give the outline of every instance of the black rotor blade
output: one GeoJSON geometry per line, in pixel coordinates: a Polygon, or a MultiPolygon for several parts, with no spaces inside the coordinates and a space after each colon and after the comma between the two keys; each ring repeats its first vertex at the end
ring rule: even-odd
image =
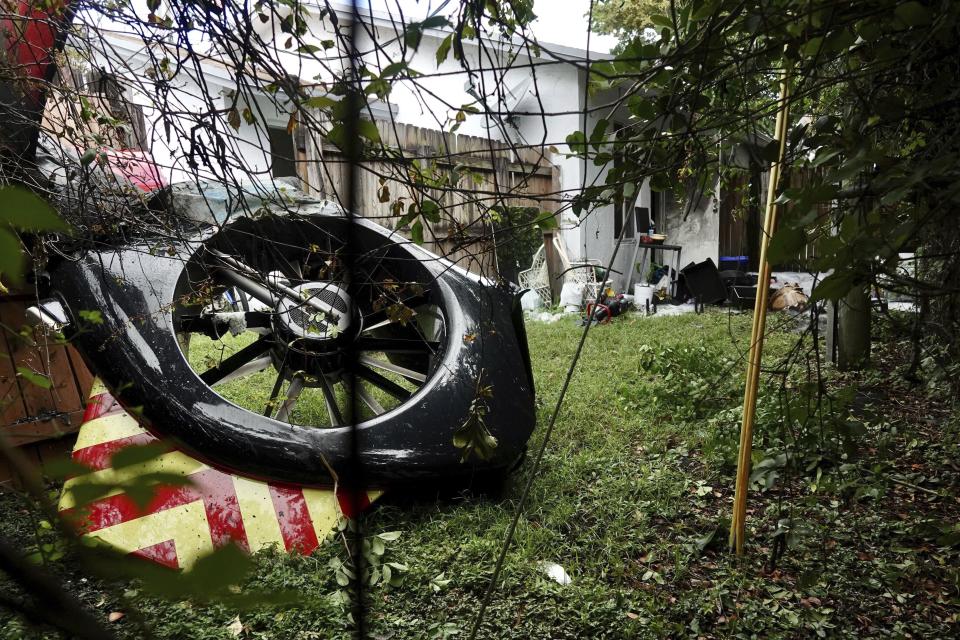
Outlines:
{"type": "Polygon", "coordinates": [[[245,364],[269,350],[273,343],[272,334],[268,334],[223,360],[217,365],[207,370],[200,376],[204,383],[211,386],[215,384],[220,380],[245,364]]]}
{"type": "Polygon", "coordinates": [[[342,414],[336,401],[335,393],[326,377],[322,373],[319,377],[321,391],[322,391],[331,418],[332,426],[341,426],[345,424],[342,414]]]}
{"type": "Polygon", "coordinates": [[[382,338],[361,336],[356,339],[353,347],[358,351],[369,351],[391,353],[433,353],[438,350],[440,343],[436,341],[426,341],[418,339],[388,338],[382,338]]]}
{"type": "Polygon", "coordinates": [[[273,389],[264,412],[264,416],[268,417],[272,416],[277,405],[277,400],[284,378],[285,364],[281,364],[273,389]]]}
{"type": "Polygon", "coordinates": [[[391,380],[385,377],[373,370],[363,365],[357,365],[354,366],[354,371],[357,376],[378,387],[395,398],[402,401],[407,399],[413,394],[391,380]]]}

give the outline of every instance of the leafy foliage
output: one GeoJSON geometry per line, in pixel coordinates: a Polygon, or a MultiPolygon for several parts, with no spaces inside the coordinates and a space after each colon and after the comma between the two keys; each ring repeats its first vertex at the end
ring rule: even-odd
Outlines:
{"type": "MultiPolygon", "coordinates": [[[[69,231],[69,227],[47,202],[25,189],[12,186],[0,186],[0,277],[7,275],[13,282],[22,283],[24,264],[24,250],[15,232],[36,232],[40,231],[65,232],[69,231]]],[[[0,293],[3,292],[2,280],[0,280],[0,293]]]]}
{"type": "Polygon", "coordinates": [[[662,19],[670,14],[670,0],[602,0],[593,4],[593,12],[594,30],[598,32],[623,36],[641,33],[646,29],[655,27],[654,16],[658,17],[657,23],[663,23],[662,19]]]}
{"type": "Polygon", "coordinates": [[[785,259],[807,244],[814,245],[816,257],[803,267],[828,273],[813,298],[837,300],[853,288],[874,284],[932,301],[929,329],[939,332],[944,343],[960,344],[955,311],[960,295],[955,284],[960,262],[958,163],[960,109],[955,94],[960,81],[960,70],[951,54],[960,36],[960,9],[955,2],[874,0],[840,5],[830,2],[694,0],[662,3],[662,14],[648,16],[657,29],[652,41],[643,31],[650,2],[604,3],[599,8],[614,15],[624,40],[616,58],[593,64],[590,84],[595,92],[622,89],[630,122],[616,134],[598,126],[587,139],[585,132],[571,133],[572,151],[603,165],[615,150],[623,160],[608,172],[606,184],[588,187],[574,203],[574,211],[585,212],[614,198],[619,185],[637,184],[649,176],[655,189],[677,189],[682,197],[695,199],[713,180],[732,149],[744,150],[754,166],[761,167],[775,158],[776,144],[769,137],[777,104],[777,70],[787,70],[792,91],[786,177],[776,196],[782,210],[781,223],[772,245],[772,258],[785,259]],[[921,268],[906,276],[900,254],[916,252],[921,268]],[[791,176],[807,175],[802,187],[791,184],[791,176]],[[626,22],[635,14],[640,24],[626,22]]]}

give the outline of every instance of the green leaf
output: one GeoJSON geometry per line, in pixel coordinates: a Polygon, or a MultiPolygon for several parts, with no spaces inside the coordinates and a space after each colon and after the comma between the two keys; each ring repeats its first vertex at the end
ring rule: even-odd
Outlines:
{"type": "Polygon", "coordinates": [[[819,52],[823,42],[823,37],[813,37],[804,44],[801,48],[802,54],[807,57],[813,57],[819,52]]]}
{"type": "Polygon", "coordinates": [[[305,107],[312,108],[328,109],[334,107],[337,103],[337,101],[327,96],[315,96],[305,100],[303,104],[305,107]]]}
{"type": "Polygon", "coordinates": [[[910,26],[921,26],[931,24],[932,18],[929,9],[919,2],[914,1],[899,4],[894,10],[894,15],[905,23],[910,26]]]}
{"type": "Polygon", "coordinates": [[[96,157],[98,152],[96,148],[90,148],[85,151],[81,156],[79,160],[82,166],[88,166],[93,162],[96,157]]]}
{"type": "Polygon", "coordinates": [[[454,446],[463,450],[461,462],[465,462],[473,453],[482,460],[489,460],[493,455],[498,443],[497,439],[489,432],[483,420],[483,413],[475,409],[463,424],[455,431],[453,439],[454,446]]]}
{"type": "Polygon", "coordinates": [[[17,366],[16,369],[18,375],[33,385],[46,389],[50,389],[52,385],[51,381],[46,375],[37,373],[24,366],[17,366]]]}
{"type": "Polygon", "coordinates": [[[417,49],[422,39],[422,25],[419,23],[411,23],[404,29],[404,42],[406,46],[413,49],[417,49]]]}
{"type": "Polygon", "coordinates": [[[250,557],[234,544],[229,544],[199,559],[190,571],[185,572],[197,590],[211,590],[216,591],[241,582],[246,576],[252,566],[250,557]]]}
{"type": "Polygon", "coordinates": [[[70,231],[70,227],[65,223],[48,203],[31,191],[22,188],[9,186],[0,188],[0,224],[11,224],[14,228],[24,231],[70,231]]]}
{"type": "Polygon", "coordinates": [[[145,445],[125,447],[114,454],[111,459],[111,466],[115,469],[119,469],[145,463],[154,460],[165,453],[169,452],[169,446],[159,442],[153,442],[145,445]]]}
{"type": "Polygon", "coordinates": [[[438,66],[445,61],[449,54],[451,47],[453,34],[450,34],[442,40],[436,52],[436,61],[438,66]]]}
{"type": "Polygon", "coordinates": [[[421,24],[422,29],[435,29],[450,25],[447,18],[443,16],[436,15],[426,18],[421,24]]]}
{"type": "Polygon", "coordinates": [[[649,17],[652,24],[658,26],[667,28],[672,30],[674,28],[674,24],[672,20],[668,17],[664,15],[658,14],[654,14],[649,17]]]}
{"type": "Polygon", "coordinates": [[[78,313],[79,317],[86,323],[94,325],[102,325],[104,321],[102,312],[98,310],[79,310],[78,313]]]}
{"type": "Polygon", "coordinates": [[[56,480],[64,480],[69,478],[83,475],[90,472],[90,468],[68,457],[63,457],[49,461],[43,462],[43,471],[46,476],[56,480]]]}
{"type": "Polygon", "coordinates": [[[812,293],[811,302],[822,300],[830,300],[834,301],[838,300],[849,292],[853,285],[853,279],[852,274],[841,272],[836,272],[826,278],[816,286],[812,293]]]}
{"type": "Polygon", "coordinates": [[[542,230],[547,230],[559,228],[558,220],[556,214],[548,211],[543,211],[538,214],[534,221],[535,225],[542,230]]]}
{"type": "Polygon", "coordinates": [[[95,482],[91,481],[75,482],[63,491],[69,493],[78,507],[89,504],[103,497],[109,493],[114,489],[113,485],[109,483],[95,482]]]}
{"type": "Polygon", "coordinates": [[[357,122],[357,133],[370,141],[376,143],[380,142],[380,134],[374,122],[368,120],[360,119],[357,122]]]}
{"type": "Polygon", "coordinates": [[[424,199],[421,204],[420,210],[422,217],[432,223],[439,223],[441,219],[440,209],[439,205],[434,200],[424,199]]]}
{"type": "Polygon", "coordinates": [[[649,100],[642,98],[637,98],[631,100],[628,104],[631,113],[637,117],[646,120],[652,120],[657,117],[657,111],[655,105],[649,100]]]}
{"type": "Polygon", "coordinates": [[[787,227],[781,229],[776,232],[771,240],[768,248],[767,259],[770,264],[776,264],[785,262],[798,255],[806,244],[807,240],[806,233],[802,228],[787,227]]]}
{"type": "Polygon", "coordinates": [[[422,245],[424,241],[423,226],[421,221],[417,220],[411,227],[411,238],[417,245],[422,245]]]}
{"type": "Polygon", "coordinates": [[[729,528],[729,521],[725,519],[721,519],[714,528],[709,531],[704,535],[696,538],[695,543],[697,550],[701,553],[709,549],[720,549],[724,540],[724,534],[729,528]]]}
{"type": "Polygon", "coordinates": [[[20,243],[16,236],[0,228],[0,276],[8,275],[12,281],[18,284],[22,282],[24,258],[20,243]]]}
{"type": "Polygon", "coordinates": [[[399,61],[389,65],[383,69],[380,75],[381,78],[387,78],[391,77],[395,75],[401,71],[407,68],[407,61],[399,61]]]}
{"type": "Polygon", "coordinates": [[[609,124],[607,120],[601,117],[597,122],[590,136],[590,142],[595,150],[599,151],[602,144],[605,140],[606,131],[609,124]]]}
{"type": "Polygon", "coordinates": [[[586,137],[582,131],[577,131],[570,134],[566,138],[566,142],[573,154],[580,155],[586,151],[586,137]]]}
{"type": "Polygon", "coordinates": [[[193,484],[190,478],[179,473],[153,471],[145,473],[139,473],[129,480],[116,485],[139,507],[144,508],[154,499],[159,489],[169,487],[188,486],[193,484]]]}
{"type": "Polygon", "coordinates": [[[841,150],[827,147],[822,147],[817,152],[815,157],[810,163],[812,167],[817,167],[839,156],[842,152],[841,150]]]}

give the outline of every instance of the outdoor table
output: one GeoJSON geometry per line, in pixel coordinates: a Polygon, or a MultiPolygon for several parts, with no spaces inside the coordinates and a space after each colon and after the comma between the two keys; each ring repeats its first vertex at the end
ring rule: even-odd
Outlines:
{"type": "MultiPolygon", "coordinates": [[[[681,252],[682,247],[679,245],[644,243],[638,241],[637,248],[635,252],[633,263],[633,269],[637,269],[636,268],[638,254],[641,247],[644,251],[640,263],[645,264],[649,250],[663,250],[673,252],[671,257],[670,264],[664,265],[674,270],[671,276],[671,288],[670,293],[671,297],[676,297],[677,293],[677,287],[679,279],[681,252]]],[[[653,255],[651,252],[651,264],[653,255]]],[[[657,283],[649,283],[654,285],[657,283]]]]}

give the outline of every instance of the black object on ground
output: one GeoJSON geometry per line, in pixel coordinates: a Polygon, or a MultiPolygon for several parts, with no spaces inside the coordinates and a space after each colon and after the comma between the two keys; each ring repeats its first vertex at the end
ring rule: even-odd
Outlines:
{"type": "Polygon", "coordinates": [[[727,289],[720,277],[720,273],[712,259],[709,258],[698,264],[692,263],[680,270],[680,279],[689,295],[705,304],[721,303],[727,299],[727,289]]]}
{"type": "Polygon", "coordinates": [[[730,288],[730,301],[741,309],[753,306],[757,295],[758,287],[754,286],[745,286],[735,285],[730,288]]]}
{"type": "Polygon", "coordinates": [[[625,312],[630,308],[630,304],[622,293],[613,297],[605,299],[602,303],[588,306],[588,318],[584,319],[583,323],[590,321],[596,322],[609,321],[610,318],[618,316],[625,312]]]}
{"type": "Polygon", "coordinates": [[[749,274],[739,270],[721,270],[719,273],[721,279],[726,287],[739,286],[756,286],[757,278],[757,274],[749,274]]]}

